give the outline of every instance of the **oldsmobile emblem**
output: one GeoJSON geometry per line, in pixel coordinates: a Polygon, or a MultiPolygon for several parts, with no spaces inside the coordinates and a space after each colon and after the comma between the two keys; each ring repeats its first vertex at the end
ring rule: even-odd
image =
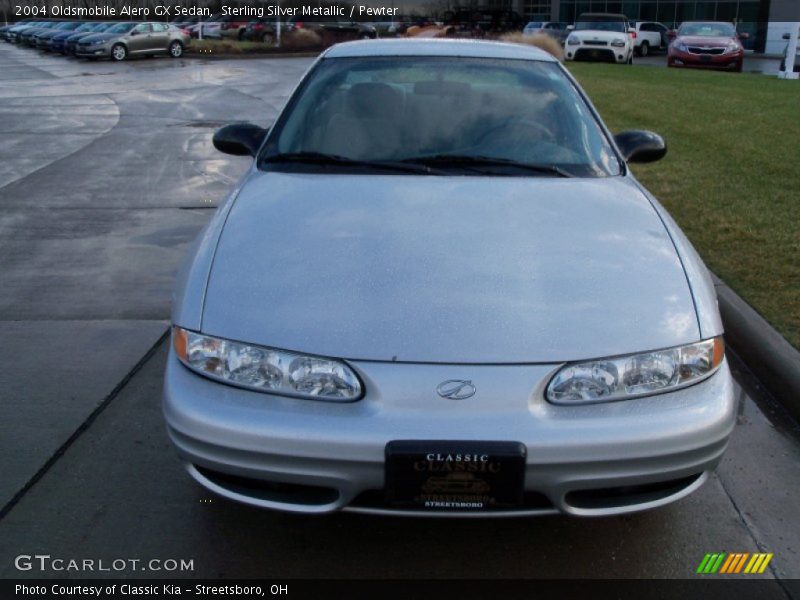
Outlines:
{"type": "Polygon", "coordinates": [[[472,396],[476,393],[476,389],[470,380],[448,380],[439,384],[436,389],[439,396],[453,400],[459,400],[468,398],[472,396]]]}

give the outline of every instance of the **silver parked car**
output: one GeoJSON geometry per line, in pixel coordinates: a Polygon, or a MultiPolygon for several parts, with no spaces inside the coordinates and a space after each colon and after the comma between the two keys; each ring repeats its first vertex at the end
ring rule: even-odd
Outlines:
{"type": "Polygon", "coordinates": [[[213,143],[222,152],[255,157],[253,164],[201,234],[179,278],[164,391],[164,412],[170,436],[192,476],[205,487],[230,499],[262,507],[309,513],[347,510],[410,515],[532,515],[559,511],[579,515],[608,515],[657,507],[696,491],[720,460],[736,421],[733,384],[725,357],[714,287],[700,258],[662,206],[632,175],[626,163],[658,160],[667,150],[657,134],[634,130],[612,136],[574,79],[554,58],[539,49],[513,44],[451,40],[380,40],[336,45],[319,56],[269,131],[252,124],[232,124],[216,132],[213,143]]]}
{"type": "Polygon", "coordinates": [[[87,36],[78,41],[75,52],[76,56],[88,58],[110,58],[117,61],[121,61],[132,55],[143,55],[168,54],[175,58],[181,57],[190,40],[190,36],[181,30],[168,24],[156,22],[145,22],[141,23],[123,22],[115,25],[105,31],[87,36]]]}

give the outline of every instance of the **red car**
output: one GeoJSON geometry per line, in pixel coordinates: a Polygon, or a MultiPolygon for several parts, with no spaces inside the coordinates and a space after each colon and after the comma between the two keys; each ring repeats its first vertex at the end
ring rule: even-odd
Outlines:
{"type": "Polygon", "coordinates": [[[697,22],[684,22],[678,30],[675,38],[668,48],[668,67],[692,67],[742,71],[744,55],[744,50],[740,40],[746,38],[747,34],[737,34],[734,24],[723,22],[697,22]]]}

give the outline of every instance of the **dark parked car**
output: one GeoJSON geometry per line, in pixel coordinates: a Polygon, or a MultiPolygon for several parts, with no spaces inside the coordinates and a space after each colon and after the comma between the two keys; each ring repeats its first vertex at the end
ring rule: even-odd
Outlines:
{"type": "Polygon", "coordinates": [[[50,38],[48,48],[52,52],[56,52],[65,53],[66,47],[66,41],[69,37],[78,33],[89,32],[99,23],[93,22],[86,22],[79,24],[73,29],[59,31],[54,33],[50,38]]]}
{"type": "Polygon", "coordinates": [[[495,34],[513,31],[522,31],[527,22],[517,12],[499,9],[459,9],[459,10],[447,13],[444,20],[445,26],[453,26],[455,35],[477,37],[482,37],[488,34],[495,34]]]}
{"type": "Polygon", "coordinates": [[[104,22],[93,24],[90,29],[79,32],[76,30],[73,34],[66,38],[62,53],[66,55],[75,55],[77,49],[77,45],[80,40],[96,33],[101,33],[118,24],[118,22],[104,22]]]}
{"type": "Polygon", "coordinates": [[[567,22],[532,21],[526,24],[523,30],[524,35],[547,35],[554,38],[563,45],[569,33],[567,22]]]}
{"type": "Polygon", "coordinates": [[[19,22],[8,24],[4,26],[0,27],[0,38],[6,41],[10,41],[8,35],[8,33],[12,28],[28,24],[28,23],[32,22],[32,19],[26,19],[19,22]]]}
{"type": "Polygon", "coordinates": [[[678,30],[675,40],[670,44],[668,51],[668,67],[686,67],[731,70],[741,72],[743,66],[744,50],[739,37],[747,37],[747,34],[738,35],[734,25],[728,22],[690,21],[682,24],[678,30]]]}
{"type": "Polygon", "coordinates": [[[377,39],[377,32],[375,28],[369,25],[333,16],[317,15],[309,16],[298,16],[290,18],[287,22],[287,30],[306,29],[317,32],[323,38],[323,42],[337,43],[343,41],[359,39],[377,39]]]}
{"type": "Polygon", "coordinates": [[[21,43],[21,35],[26,31],[44,24],[44,21],[31,21],[24,23],[15,25],[9,28],[5,33],[5,40],[12,43],[21,43]]]}
{"type": "Polygon", "coordinates": [[[71,21],[58,24],[56,27],[37,33],[34,37],[36,48],[41,49],[46,51],[50,51],[50,43],[53,38],[54,37],[65,32],[73,32],[84,23],[80,21],[71,21]]]}
{"type": "Polygon", "coordinates": [[[60,24],[60,22],[50,21],[52,22],[44,22],[34,27],[27,28],[20,33],[18,42],[24,45],[33,46],[35,45],[35,35],[42,32],[52,29],[60,24]]]}
{"type": "Polygon", "coordinates": [[[263,18],[249,21],[242,33],[242,39],[249,41],[262,41],[266,43],[273,43],[275,38],[275,19],[263,18]]]}

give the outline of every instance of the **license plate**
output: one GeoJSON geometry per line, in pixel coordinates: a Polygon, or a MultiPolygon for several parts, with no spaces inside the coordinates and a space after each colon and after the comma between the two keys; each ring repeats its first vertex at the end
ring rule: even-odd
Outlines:
{"type": "Polygon", "coordinates": [[[521,506],[523,497],[526,450],[524,444],[518,442],[424,441],[403,441],[391,441],[386,447],[386,500],[391,506],[429,510],[474,511],[507,509],[521,506]]]}

